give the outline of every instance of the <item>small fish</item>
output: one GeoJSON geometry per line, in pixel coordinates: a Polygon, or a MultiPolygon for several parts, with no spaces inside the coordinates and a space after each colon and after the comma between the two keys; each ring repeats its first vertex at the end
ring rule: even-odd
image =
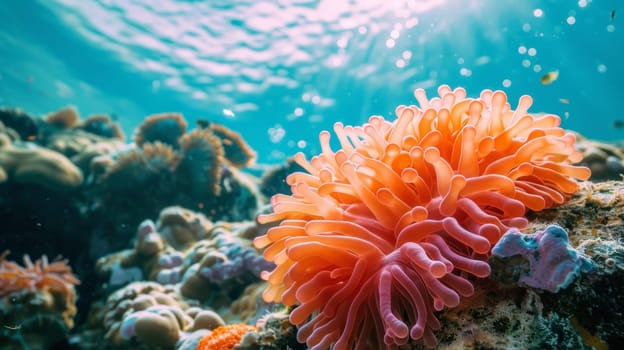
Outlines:
{"type": "Polygon", "coordinates": [[[540,79],[541,84],[544,85],[548,85],[552,83],[557,80],[559,75],[559,71],[552,71],[543,75],[540,79]]]}
{"type": "Polygon", "coordinates": [[[610,18],[611,22],[613,22],[615,17],[616,11],[614,10],[613,9],[610,13],[610,18]]]}
{"type": "Polygon", "coordinates": [[[613,122],[613,127],[617,129],[621,129],[624,128],[624,120],[616,120],[614,121],[613,122]]]}
{"type": "Polygon", "coordinates": [[[21,329],[21,325],[12,326],[6,325],[3,326],[3,327],[10,330],[17,330],[21,329]]]}
{"type": "Polygon", "coordinates": [[[222,111],[223,115],[230,118],[234,118],[235,117],[235,113],[230,109],[223,109],[222,111]]]}
{"type": "Polygon", "coordinates": [[[569,99],[565,98],[560,98],[559,101],[564,104],[568,104],[570,103],[569,99]]]}

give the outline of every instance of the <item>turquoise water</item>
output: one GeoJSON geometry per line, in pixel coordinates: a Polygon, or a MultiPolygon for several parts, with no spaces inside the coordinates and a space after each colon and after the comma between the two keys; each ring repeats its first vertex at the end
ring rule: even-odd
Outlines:
{"type": "Polygon", "coordinates": [[[620,1],[498,1],[326,0],[238,1],[58,0],[0,1],[0,105],[20,107],[34,114],[44,114],[69,104],[77,106],[83,116],[94,113],[114,114],[129,135],[147,114],[180,110],[190,122],[202,117],[220,122],[241,133],[259,153],[261,162],[276,162],[297,151],[318,152],[317,134],[339,120],[347,124],[360,124],[371,114],[392,115],[395,105],[414,103],[413,88],[424,87],[432,95],[439,84],[467,87],[469,95],[477,95],[483,88],[504,89],[514,102],[524,93],[534,96],[534,112],[544,111],[562,115],[565,127],[577,130],[590,137],[608,140],[621,139],[624,131],[613,127],[614,121],[624,118],[620,109],[624,70],[620,63],[624,45],[624,4],[620,1]],[[551,71],[559,71],[559,78],[550,85],[542,85],[539,78],[551,71]]]}

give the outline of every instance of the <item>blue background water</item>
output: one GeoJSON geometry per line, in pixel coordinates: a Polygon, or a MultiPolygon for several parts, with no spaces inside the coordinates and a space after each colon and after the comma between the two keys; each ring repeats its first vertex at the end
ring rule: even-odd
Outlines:
{"type": "Polygon", "coordinates": [[[0,2],[0,105],[18,106],[38,116],[69,104],[76,105],[83,116],[94,113],[114,113],[128,134],[150,113],[180,110],[191,123],[198,117],[219,121],[240,132],[259,153],[261,162],[276,162],[297,151],[318,152],[317,134],[339,120],[347,124],[362,124],[371,113],[392,116],[395,105],[415,103],[412,92],[417,87],[425,87],[431,96],[440,84],[465,87],[473,97],[485,88],[505,90],[514,102],[524,93],[534,96],[534,112],[545,111],[562,115],[564,126],[594,138],[609,140],[622,138],[623,130],[612,127],[614,120],[624,119],[621,108],[624,71],[620,58],[624,52],[624,5],[621,1],[413,0],[283,0],[279,1],[105,0],[17,0],[0,2]],[[559,79],[549,85],[542,85],[539,77],[550,71],[559,71],[559,79]]]}

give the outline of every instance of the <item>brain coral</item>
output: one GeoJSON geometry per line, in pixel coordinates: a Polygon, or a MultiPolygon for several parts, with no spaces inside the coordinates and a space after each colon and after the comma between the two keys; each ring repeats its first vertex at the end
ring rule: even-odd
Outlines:
{"type": "Polygon", "coordinates": [[[458,305],[461,297],[472,296],[474,289],[467,276],[486,277],[491,271],[486,261],[491,248],[508,229],[526,227],[525,210],[540,210],[561,203],[579,187],[575,179],[588,179],[589,169],[570,165],[581,160],[582,154],[574,148],[575,136],[560,129],[560,118],[554,115],[534,116],[526,113],[533,100],[528,96],[522,96],[515,111],[511,109],[504,92],[484,90],[478,99],[467,98],[465,90],[440,86],[439,97],[428,100],[424,91],[419,89],[414,92],[420,106],[399,106],[396,110],[397,119],[391,122],[374,115],[362,126],[351,127],[336,123],[334,127],[341,149],[335,152],[330,148],[330,133],[325,131],[320,134],[322,153],[308,161],[300,153],[294,158],[307,172],[294,172],[286,178],[293,195],[278,194],[272,197],[273,213],[259,216],[260,223],[283,221],[255,240],[256,247],[265,248],[264,257],[278,266],[262,276],[270,283],[264,294],[266,300],[297,306],[290,315],[291,322],[299,326],[298,341],[305,341],[312,350],[377,349],[393,349],[412,340],[423,339],[426,345],[435,346],[437,339],[432,332],[441,326],[433,312],[458,305]]]}

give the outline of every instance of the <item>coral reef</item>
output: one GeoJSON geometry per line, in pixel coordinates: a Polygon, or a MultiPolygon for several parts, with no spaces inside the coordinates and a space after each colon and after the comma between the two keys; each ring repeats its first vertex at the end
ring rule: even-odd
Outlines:
{"type": "Polygon", "coordinates": [[[465,90],[442,86],[438,90],[440,97],[428,100],[423,90],[416,90],[415,95],[421,106],[399,106],[396,110],[398,119],[391,123],[375,115],[362,127],[346,127],[339,123],[334,128],[342,149],[337,152],[331,151],[328,132],[322,132],[320,138],[322,153],[308,162],[300,153],[295,159],[308,173],[292,173],[287,179],[293,195],[277,195],[270,199],[275,213],[259,216],[259,222],[283,221],[255,241],[256,247],[265,248],[265,258],[278,264],[277,268],[263,276],[271,284],[264,295],[266,300],[299,305],[290,315],[290,321],[299,326],[298,340],[306,342],[311,349],[357,349],[395,347],[420,338],[430,347],[438,343],[433,333],[442,325],[432,312],[459,305],[460,297],[470,297],[475,291],[465,273],[481,278],[489,276],[490,268],[486,262],[491,246],[510,228],[524,228],[528,222],[524,215],[527,209],[538,211],[563,202],[580,187],[573,178],[588,179],[590,169],[569,165],[581,160],[581,153],[574,148],[575,136],[559,128],[560,118],[553,115],[536,117],[526,113],[533,100],[527,96],[522,97],[516,110],[511,110],[504,92],[484,90],[478,99],[466,98],[465,90]]]}
{"type": "Polygon", "coordinates": [[[0,246],[19,256],[25,254],[69,257],[73,270],[66,261],[24,258],[24,267],[0,257],[0,349],[130,349],[195,350],[203,347],[241,350],[368,349],[475,349],[608,349],[623,343],[624,267],[624,186],[623,182],[579,183],[590,171],[571,165],[578,161],[594,170],[591,180],[619,179],[620,145],[595,143],[560,129],[557,116],[529,114],[530,98],[522,97],[515,112],[501,92],[484,91],[479,98],[466,98],[464,90],[440,87],[441,97],[428,100],[420,90],[415,93],[421,107],[399,106],[394,122],[373,115],[364,126],[335,125],[337,151],[327,132],[321,133],[321,153],[308,161],[300,154],[278,166],[253,165],[256,154],[238,134],[217,123],[200,121],[196,130],[187,130],[187,121],[178,113],[149,116],[127,143],[114,117],[95,114],[84,119],[71,107],[38,118],[16,109],[0,109],[0,246]],[[26,152],[53,153],[56,158],[38,159],[34,168],[46,176],[65,176],[59,165],[82,172],[80,184],[47,186],[43,182],[56,180],[18,181],[16,169],[25,164],[21,158],[26,152]]]}
{"type": "Polygon", "coordinates": [[[199,330],[203,327],[217,327],[224,323],[213,313],[208,313],[195,306],[189,304],[180,297],[175,288],[163,286],[152,282],[134,282],[116,291],[109,296],[103,308],[96,313],[93,326],[97,329],[102,325],[106,331],[104,338],[108,343],[106,348],[133,348],[133,341],[154,348],[173,348],[178,341],[184,336],[183,332],[199,330]]]}
{"type": "MultiPolygon", "coordinates": [[[[98,310],[98,302],[128,283],[157,280],[169,285],[181,297],[180,286],[190,287],[183,274],[201,281],[191,293],[204,296],[223,313],[241,294],[247,285],[258,281],[260,270],[271,267],[251,245],[255,228],[254,222],[238,223],[216,222],[216,219],[251,220],[263,199],[257,189],[256,180],[240,169],[253,162],[254,153],[238,134],[222,126],[217,137],[212,129],[186,131],[186,121],[179,115],[151,118],[137,132],[137,144],[126,144],[119,125],[106,115],[93,115],[82,120],[76,108],[68,107],[38,119],[16,109],[2,109],[0,115],[0,217],[3,224],[0,244],[18,252],[44,252],[69,254],[83,275],[89,275],[94,267],[99,278],[90,278],[80,286],[83,293],[78,301],[84,315],[77,315],[80,324],[87,315],[87,307],[98,310]],[[171,204],[179,204],[203,211],[199,213],[178,207],[161,210],[171,204]],[[224,159],[224,148],[228,149],[232,162],[224,159]],[[129,245],[131,239],[132,248],[108,255],[129,245]],[[144,218],[157,218],[157,224],[144,218]],[[42,235],[55,238],[41,240],[42,235]],[[36,240],[42,244],[31,245],[36,240]]],[[[3,339],[18,347],[24,344],[36,348],[67,347],[67,336],[76,313],[75,289],[72,295],[71,305],[64,309],[69,299],[60,304],[60,287],[14,291],[32,279],[20,277],[17,282],[8,279],[14,266],[3,260],[1,287],[3,303],[13,300],[18,304],[3,307],[3,320],[9,328],[1,330],[3,339]]],[[[179,314],[163,306],[153,305],[128,319],[123,329],[127,338],[118,343],[130,348],[150,346],[167,348],[175,346],[174,338],[191,346],[212,329],[224,324],[219,314],[207,309],[185,309],[192,322],[178,322],[179,332],[175,332],[171,317],[179,314]],[[144,332],[148,324],[157,331],[154,336],[144,332]]],[[[81,331],[70,340],[73,346],[100,348],[98,334],[103,326],[93,326],[81,331]]],[[[48,272],[58,266],[58,262],[48,264],[45,258],[31,265],[33,269],[43,268],[44,282],[31,281],[32,287],[55,282],[48,272]]],[[[248,314],[262,313],[260,306],[241,303],[237,306],[242,313],[247,305],[255,309],[248,314]]],[[[108,341],[106,347],[115,348],[115,341],[108,341]]],[[[189,299],[183,303],[195,305],[199,302],[189,299]]],[[[26,275],[36,277],[36,270],[26,275]]]]}
{"type": "Polygon", "coordinates": [[[161,211],[157,224],[147,218],[138,227],[133,248],[114,253],[100,258],[96,265],[97,275],[106,282],[105,288],[114,290],[132,282],[145,280],[158,282],[163,285],[175,285],[182,297],[208,303],[213,308],[228,309],[229,318],[247,322],[252,322],[271,306],[258,299],[259,289],[244,289],[249,284],[259,281],[261,271],[273,268],[273,264],[266,261],[252,245],[251,240],[260,233],[260,228],[251,222],[245,223],[210,222],[201,214],[179,207],[169,207],[161,211]]]}
{"type": "MultiPolygon", "coordinates": [[[[90,215],[99,217],[103,221],[107,221],[111,213],[115,213],[116,219],[128,223],[123,228],[114,227],[112,222],[108,222],[118,238],[131,236],[130,230],[145,217],[153,217],[163,208],[174,204],[201,211],[213,220],[224,220],[235,221],[252,219],[261,203],[262,198],[257,189],[256,180],[225,162],[222,141],[214,135],[210,129],[196,129],[186,133],[186,122],[181,115],[171,113],[148,117],[135,134],[136,144],[125,148],[109,151],[111,143],[108,147],[89,148],[80,153],[83,157],[72,159],[83,164],[90,159],[90,173],[89,190],[93,195],[93,203],[90,207],[90,215]],[[128,206],[128,198],[141,202],[140,206],[128,206]],[[96,152],[102,152],[103,156],[91,155],[96,152]]],[[[122,248],[128,242],[121,240],[121,245],[113,248],[122,248]]]]}

